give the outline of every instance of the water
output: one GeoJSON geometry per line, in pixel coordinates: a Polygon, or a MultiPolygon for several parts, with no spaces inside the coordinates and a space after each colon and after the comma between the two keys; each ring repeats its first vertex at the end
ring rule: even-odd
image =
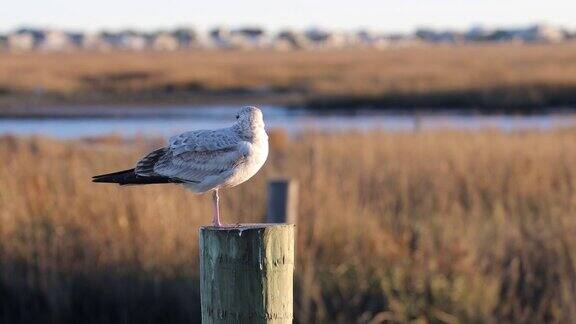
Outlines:
{"type": "MultiPolygon", "coordinates": [[[[237,106],[195,107],[172,106],[174,107],[148,107],[144,108],[124,107],[105,107],[66,109],[51,108],[37,109],[35,113],[41,112],[42,116],[0,119],[0,135],[8,134],[21,135],[44,135],[61,138],[91,137],[113,133],[128,136],[140,135],[155,136],[169,136],[187,130],[226,127],[235,121],[237,106]]],[[[576,115],[562,114],[519,116],[500,115],[484,116],[448,113],[415,115],[386,112],[362,111],[351,114],[336,112],[319,114],[300,109],[289,109],[277,106],[263,106],[267,129],[282,128],[292,133],[296,133],[309,129],[331,132],[350,130],[362,131],[379,129],[391,131],[412,131],[416,129],[434,129],[445,128],[475,130],[490,128],[509,131],[533,129],[546,130],[562,127],[576,126],[576,115]]]]}

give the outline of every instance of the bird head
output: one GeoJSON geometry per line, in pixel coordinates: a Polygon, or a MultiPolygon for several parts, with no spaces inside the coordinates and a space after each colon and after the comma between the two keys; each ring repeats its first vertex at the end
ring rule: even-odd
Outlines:
{"type": "Polygon", "coordinates": [[[246,136],[253,136],[255,132],[260,130],[264,130],[264,125],[263,114],[261,110],[256,107],[248,106],[241,109],[236,116],[237,121],[236,123],[240,129],[242,133],[246,136]]]}

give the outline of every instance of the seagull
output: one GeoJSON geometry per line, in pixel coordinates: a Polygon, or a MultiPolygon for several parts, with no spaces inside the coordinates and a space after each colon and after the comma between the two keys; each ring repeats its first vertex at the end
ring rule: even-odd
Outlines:
{"type": "Polygon", "coordinates": [[[255,107],[243,107],[236,116],[236,121],[231,127],[213,130],[197,130],[187,132],[171,137],[167,146],[153,151],[138,161],[134,168],[117,172],[94,176],[91,181],[102,183],[115,183],[120,185],[173,184],[180,184],[197,194],[212,192],[214,209],[212,225],[216,227],[221,227],[219,205],[219,190],[236,186],[250,179],[264,164],[268,155],[268,140],[261,110],[255,107]]]}

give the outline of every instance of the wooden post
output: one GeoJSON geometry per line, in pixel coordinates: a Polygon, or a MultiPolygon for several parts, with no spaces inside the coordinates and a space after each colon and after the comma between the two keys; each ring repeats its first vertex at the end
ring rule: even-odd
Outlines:
{"type": "Polygon", "coordinates": [[[293,282],[294,260],[294,225],[282,224],[245,224],[238,227],[221,228],[206,226],[200,227],[200,267],[202,323],[293,323],[293,282]]]}
{"type": "Polygon", "coordinates": [[[294,180],[284,179],[269,181],[268,188],[268,198],[266,222],[269,223],[281,223],[296,224],[297,220],[298,206],[298,182],[294,180]]]}

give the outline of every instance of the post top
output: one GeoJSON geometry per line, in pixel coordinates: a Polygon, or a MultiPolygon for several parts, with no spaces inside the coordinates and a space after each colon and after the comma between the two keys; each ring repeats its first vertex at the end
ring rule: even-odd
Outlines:
{"type": "Polygon", "coordinates": [[[278,223],[247,223],[243,224],[232,224],[218,227],[211,225],[200,226],[200,231],[206,230],[213,231],[226,231],[231,232],[237,231],[241,232],[247,230],[264,229],[273,228],[290,227],[294,227],[294,224],[278,223]]]}

